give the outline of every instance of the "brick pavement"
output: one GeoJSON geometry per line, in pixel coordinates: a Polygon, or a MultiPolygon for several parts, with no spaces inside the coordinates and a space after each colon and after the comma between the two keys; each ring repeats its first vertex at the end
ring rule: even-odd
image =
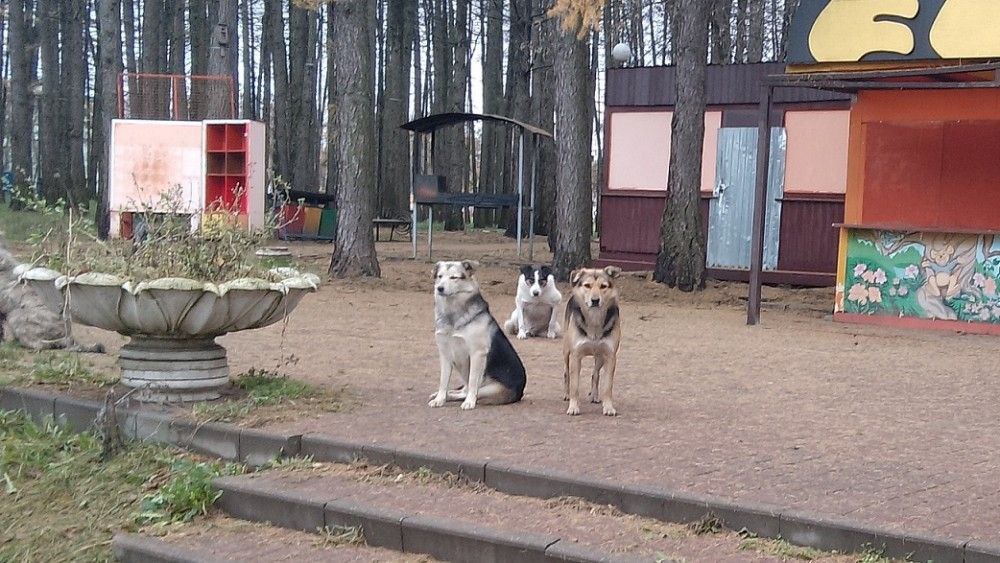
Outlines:
{"type": "MultiPolygon", "coordinates": [[[[776,505],[783,508],[867,522],[899,531],[990,540],[1000,535],[1000,441],[994,337],[879,329],[838,324],[814,316],[765,310],[763,327],[746,328],[741,309],[671,304],[669,300],[637,296],[641,287],[626,294],[623,312],[625,335],[616,383],[617,419],[601,417],[598,405],[585,408],[583,417],[567,418],[561,396],[560,343],[533,339],[514,343],[530,371],[526,399],[518,405],[460,411],[455,403],[439,410],[426,407],[427,395],[436,387],[437,369],[429,295],[392,287],[407,282],[384,267],[388,287],[348,283],[328,285],[301,306],[285,329],[284,351],[301,359],[286,372],[321,385],[347,387],[360,404],[348,412],[320,414],[272,426],[276,429],[311,432],[432,452],[511,462],[523,467],[550,469],[637,485],[659,485],[680,491],[776,505]]],[[[273,366],[282,326],[225,336],[234,370],[273,366]]],[[[497,317],[507,314],[513,301],[511,288],[483,285],[497,317]]]]}

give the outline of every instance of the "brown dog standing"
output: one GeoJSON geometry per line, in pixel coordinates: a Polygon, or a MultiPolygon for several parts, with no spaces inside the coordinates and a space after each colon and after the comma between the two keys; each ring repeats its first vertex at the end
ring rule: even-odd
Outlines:
{"type": "Polygon", "coordinates": [[[603,269],[582,269],[571,272],[572,291],[566,307],[564,328],[565,400],[569,400],[568,415],[580,415],[579,398],[581,363],[584,356],[594,356],[595,364],[591,385],[591,402],[602,402],[604,416],[613,416],[617,414],[613,404],[613,393],[612,388],[621,336],[621,322],[618,301],[618,292],[614,282],[621,272],[620,268],[610,266],[603,269]],[[605,372],[601,378],[602,367],[605,372]]]}

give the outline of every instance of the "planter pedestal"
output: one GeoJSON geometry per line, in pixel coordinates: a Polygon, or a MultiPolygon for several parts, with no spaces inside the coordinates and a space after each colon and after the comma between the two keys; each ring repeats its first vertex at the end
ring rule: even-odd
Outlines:
{"type": "Polygon", "coordinates": [[[186,402],[219,399],[221,390],[228,382],[229,371],[225,349],[210,338],[183,339],[142,336],[131,336],[129,342],[121,348],[119,362],[122,372],[122,384],[139,390],[135,393],[137,400],[151,402],[186,402]]]}

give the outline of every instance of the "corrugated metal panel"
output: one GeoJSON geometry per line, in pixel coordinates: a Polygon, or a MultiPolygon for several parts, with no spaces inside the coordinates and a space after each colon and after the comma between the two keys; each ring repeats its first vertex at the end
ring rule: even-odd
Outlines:
{"type": "Polygon", "coordinates": [[[836,200],[813,198],[798,200],[787,197],[782,203],[780,246],[778,266],[780,270],[834,273],[837,265],[839,238],[839,231],[831,225],[844,221],[844,199],[836,200]]]}
{"type": "MultiPolygon", "coordinates": [[[[675,105],[676,85],[676,67],[669,66],[608,69],[606,76],[606,106],[671,106],[675,105]]],[[[784,73],[784,63],[759,63],[753,64],[709,65],[706,74],[706,105],[743,105],[759,103],[762,77],[784,73]]],[[[774,103],[845,102],[850,101],[850,95],[805,88],[777,88],[774,94],[774,103]]]]}
{"type": "MultiPolygon", "coordinates": [[[[707,267],[714,268],[745,269],[750,267],[750,250],[756,170],[757,128],[722,128],[719,133],[718,145],[716,197],[710,205],[707,267]]],[[[772,128],[764,244],[764,270],[775,270],[778,263],[779,232],[781,221],[781,199],[783,188],[786,146],[785,130],[781,128],[772,128]]]]}

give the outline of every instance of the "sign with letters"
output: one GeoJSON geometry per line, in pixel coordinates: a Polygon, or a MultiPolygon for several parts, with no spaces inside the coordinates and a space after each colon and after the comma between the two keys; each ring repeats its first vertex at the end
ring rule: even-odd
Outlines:
{"type": "Polygon", "coordinates": [[[789,33],[786,63],[796,65],[827,63],[851,63],[862,62],[1000,58],[1000,0],[802,0],[795,14],[789,33]]]}

